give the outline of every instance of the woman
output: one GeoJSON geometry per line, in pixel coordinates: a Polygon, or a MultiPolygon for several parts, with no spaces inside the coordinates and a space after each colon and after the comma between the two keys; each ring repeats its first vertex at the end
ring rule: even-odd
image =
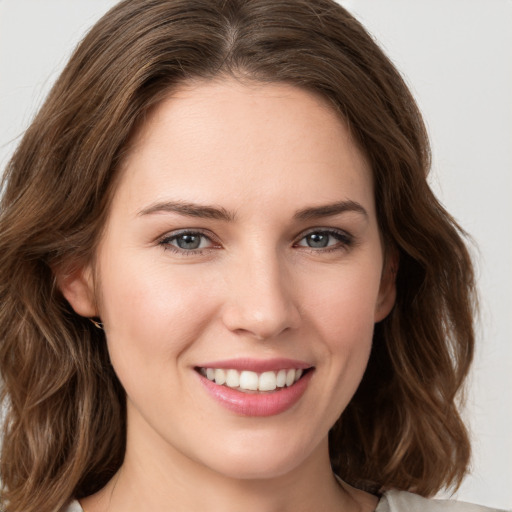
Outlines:
{"type": "Polygon", "coordinates": [[[428,189],[429,148],[421,117],[399,74],[359,24],[345,10],[330,1],[224,1],[130,0],[120,3],[94,27],[76,51],[7,167],[1,215],[1,369],[6,416],[1,468],[4,511],[227,510],[245,508],[262,510],[434,510],[438,505],[421,497],[460,483],[469,462],[469,442],[455,402],[473,357],[473,273],[461,230],[428,189]]]}

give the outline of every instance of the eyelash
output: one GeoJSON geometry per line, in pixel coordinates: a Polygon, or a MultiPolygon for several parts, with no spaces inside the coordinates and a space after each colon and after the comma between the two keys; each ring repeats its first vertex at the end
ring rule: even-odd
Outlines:
{"type": "Polygon", "coordinates": [[[294,247],[298,246],[315,253],[321,252],[324,253],[328,253],[336,251],[345,250],[349,249],[354,243],[354,237],[345,231],[334,229],[320,229],[316,228],[302,234],[298,241],[294,243],[294,247]],[[331,246],[316,248],[298,245],[298,242],[313,234],[327,236],[334,238],[338,242],[331,246]]]}
{"type": "MultiPolygon", "coordinates": [[[[314,253],[328,253],[336,251],[345,250],[349,249],[354,243],[354,237],[345,231],[333,229],[319,229],[317,228],[302,234],[293,245],[293,247],[300,247],[314,253]],[[316,248],[298,244],[307,237],[313,234],[332,237],[339,242],[329,246],[316,248]]],[[[168,251],[184,256],[202,255],[204,252],[219,248],[220,244],[212,236],[200,231],[184,230],[179,232],[168,235],[159,240],[158,244],[168,251]],[[184,236],[200,237],[209,240],[214,245],[210,247],[193,249],[187,249],[179,248],[171,243],[184,236]]]]}
{"type": "Polygon", "coordinates": [[[165,250],[184,256],[200,255],[207,251],[218,248],[221,245],[215,242],[213,236],[205,234],[203,231],[183,230],[182,231],[167,235],[158,242],[165,250]],[[193,249],[188,250],[172,245],[172,242],[184,236],[194,236],[209,240],[213,245],[212,247],[193,249]]]}

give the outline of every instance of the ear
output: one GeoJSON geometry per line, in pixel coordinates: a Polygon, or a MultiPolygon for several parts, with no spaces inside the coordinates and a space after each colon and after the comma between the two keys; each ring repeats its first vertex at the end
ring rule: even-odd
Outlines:
{"type": "Polygon", "coordinates": [[[64,269],[56,269],[54,270],[58,287],[73,309],[78,314],[84,317],[93,317],[98,316],[95,297],[94,289],[93,270],[88,264],[87,266],[67,271],[64,269]]]}
{"type": "Polygon", "coordinates": [[[396,299],[396,278],[398,267],[398,251],[394,249],[386,252],[381,279],[378,297],[376,305],[374,322],[379,322],[388,316],[394,306],[396,299]]]}

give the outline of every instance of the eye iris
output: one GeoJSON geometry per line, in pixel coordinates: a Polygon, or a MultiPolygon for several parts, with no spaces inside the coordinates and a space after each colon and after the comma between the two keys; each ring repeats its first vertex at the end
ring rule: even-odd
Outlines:
{"type": "Polygon", "coordinates": [[[201,236],[192,234],[184,234],[176,238],[176,242],[179,248],[184,249],[195,249],[199,248],[201,241],[201,236]]]}
{"type": "Polygon", "coordinates": [[[329,239],[329,234],[321,233],[312,233],[307,236],[307,243],[309,247],[320,248],[327,247],[329,239]]]}

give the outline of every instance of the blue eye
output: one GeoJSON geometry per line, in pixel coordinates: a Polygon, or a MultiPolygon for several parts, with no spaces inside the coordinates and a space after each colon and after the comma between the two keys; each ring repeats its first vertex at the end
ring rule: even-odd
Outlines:
{"type": "Polygon", "coordinates": [[[330,230],[317,230],[309,233],[302,237],[296,245],[302,247],[306,247],[312,249],[328,249],[345,248],[351,245],[352,241],[352,237],[349,235],[340,231],[330,230]]]}
{"type": "Polygon", "coordinates": [[[199,235],[193,234],[184,234],[175,238],[174,241],[179,248],[184,249],[190,250],[197,249],[200,247],[203,237],[199,235]]]}
{"type": "Polygon", "coordinates": [[[159,243],[167,249],[173,250],[177,252],[191,252],[195,251],[199,252],[201,249],[205,249],[213,247],[212,240],[202,233],[186,231],[164,237],[159,243]]]}

